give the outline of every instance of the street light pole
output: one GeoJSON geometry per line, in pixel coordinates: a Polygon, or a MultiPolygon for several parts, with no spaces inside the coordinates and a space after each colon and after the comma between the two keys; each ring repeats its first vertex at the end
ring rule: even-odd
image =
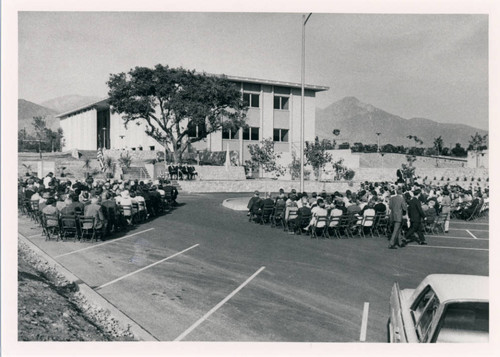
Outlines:
{"type": "Polygon", "coordinates": [[[382,133],[378,132],[376,133],[377,137],[377,152],[380,152],[380,142],[379,138],[380,140],[380,134],[382,133]]]}
{"type": "Polygon", "coordinates": [[[312,13],[309,13],[309,15],[302,15],[302,49],[301,72],[301,119],[300,142],[300,192],[304,192],[304,118],[305,108],[304,104],[305,100],[305,28],[306,24],[312,13]]]}

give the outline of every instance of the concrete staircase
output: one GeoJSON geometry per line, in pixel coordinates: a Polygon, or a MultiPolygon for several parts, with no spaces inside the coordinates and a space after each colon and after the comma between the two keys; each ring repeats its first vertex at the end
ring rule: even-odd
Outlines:
{"type": "Polygon", "coordinates": [[[131,167],[127,168],[122,168],[123,174],[123,179],[126,180],[134,180],[136,179],[140,181],[143,181],[151,179],[151,178],[148,172],[143,168],[145,167],[131,167]]]}

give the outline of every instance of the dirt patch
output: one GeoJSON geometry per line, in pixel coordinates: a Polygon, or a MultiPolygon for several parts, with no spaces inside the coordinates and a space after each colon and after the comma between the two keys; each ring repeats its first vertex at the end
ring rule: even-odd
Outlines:
{"type": "Polygon", "coordinates": [[[122,327],[118,321],[110,316],[109,312],[91,304],[85,298],[78,290],[78,286],[68,281],[62,276],[49,264],[34,253],[26,244],[19,242],[18,253],[18,341],[127,341],[134,340],[134,335],[129,331],[130,326],[122,327]]]}

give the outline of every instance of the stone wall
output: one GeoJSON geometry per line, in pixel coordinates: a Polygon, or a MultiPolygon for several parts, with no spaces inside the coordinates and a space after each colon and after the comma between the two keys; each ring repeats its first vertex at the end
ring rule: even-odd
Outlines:
{"type": "MultiPolygon", "coordinates": [[[[353,153],[353,155],[359,155],[360,159],[360,168],[392,168],[396,169],[401,167],[402,164],[407,164],[406,154],[384,153],[385,154],[373,153],[361,153],[363,154],[353,153]]],[[[467,158],[462,158],[432,157],[422,156],[418,156],[412,166],[426,168],[452,168],[467,167],[467,158]]]]}
{"type": "MultiPolygon", "coordinates": [[[[212,181],[178,181],[183,192],[253,192],[257,190],[261,192],[278,192],[280,188],[284,188],[285,192],[289,192],[293,189],[300,190],[300,181],[265,180],[246,180],[224,181],[214,180],[212,181]]],[[[344,192],[348,189],[353,190],[359,189],[359,184],[355,183],[351,186],[346,182],[330,182],[304,181],[304,188],[306,192],[320,192],[325,189],[328,192],[336,192],[334,191],[344,192]]]]}

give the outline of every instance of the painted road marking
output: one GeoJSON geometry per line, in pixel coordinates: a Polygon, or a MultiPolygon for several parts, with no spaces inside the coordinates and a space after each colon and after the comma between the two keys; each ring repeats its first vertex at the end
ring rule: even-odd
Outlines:
{"type": "Polygon", "coordinates": [[[465,230],[475,239],[479,239],[474,235],[468,230],[465,230]]]}
{"type": "Polygon", "coordinates": [[[471,240],[482,240],[489,241],[489,238],[475,238],[475,239],[467,237],[446,236],[440,235],[425,235],[428,237],[439,238],[450,239],[454,239],[471,240]]]}
{"type": "Polygon", "coordinates": [[[150,228],[145,230],[138,232],[119,238],[108,241],[98,244],[93,245],[85,248],[80,249],[70,252],[55,256],[55,258],[59,258],[65,256],[80,252],[95,248],[100,246],[112,243],[140,234],[156,229],[154,228],[150,228]]]}
{"type": "Polygon", "coordinates": [[[263,266],[258,270],[243,283],[220,302],[191,326],[173,341],[180,341],[190,333],[204,321],[212,314],[216,311],[231,298],[236,294],[262,271],[266,268],[263,266]]]}
{"type": "Polygon", "coordinates": [[[362,319],[361,329],[360,336],[360,340],[361,342],[365,342],[366,341],[367,325],[368,319],[369,303],[365,301],[364,305],[362,319]]]}
{"type": "Polygon", "coordinates": [[[440,246],[419,245],[418,245],[407,245],[407,247],[425,248],[429,248],[448,249],[467,250],[485,251],[489,251],[489,249],[475,248],[456,247],[440,246]]]}
{"type": "MultiPolygon", "coordinates": [[[[482,229],[478,229],[470,228],[468,229],[472,231],[483,232],[489,232],[489,230],[482,229]]],[[[459,228],[450,228],[450,230],[457,231],[468,231],[467,229],[459,228]]]]}
{"type": "Polygon", "coordinates": [[[124,279],[138,273],[156,265],[161,263],[185,252],[194,248],[198,246],[200,244],[196,244],[184,250],[174,254],[168,257],[156,262],[137,270],[127,274],[121,277],[104,284],[96,288],[95,290],[98,290],[103,288],[114,283],[124,279]]]}

